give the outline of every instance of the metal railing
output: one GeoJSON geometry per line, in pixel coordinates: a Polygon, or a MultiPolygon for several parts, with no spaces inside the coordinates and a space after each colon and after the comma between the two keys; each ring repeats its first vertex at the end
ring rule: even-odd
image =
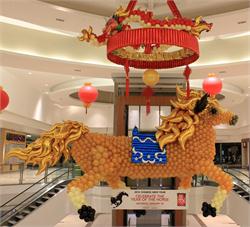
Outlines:
{"type": "Polygon", "coordinates": [[[48,179],[48,174],[59,168],[68,168],[69,165],[72,166],[72,163],[67,162],[66,164],[57,165],[56,167],[47,168],[45,169],[43,177],[37,176],[36,173],[38,170],[38,166],[32,167],[34,166],[27,166],[23,163],[13,164],[0,164],[0,186],[9,185],[17,185],[28,184],[32,184],[36,182],[40,179],[44,179],[44,183],[47,183],[48,179]]]}
{"type": "Polygon", "coordinates": [[[42,195],[47,192],[60,183],[66,180],[71,180],[72,176],[70,168],[69,166],[68,169],[62,168],[57,169],[48,174],[43,178],[38,181],[27,188],[0,206],[0,215],[1,223],[5,222],[7,219],[17,213],[42,195]],[[41,185],[41,181],[42,183],[44,181],[46,177],[52,176],[52,175],[57,173],[59,172],[61,173],[54,178],[52,178],[52,179],[49,183],[41,185]]]}

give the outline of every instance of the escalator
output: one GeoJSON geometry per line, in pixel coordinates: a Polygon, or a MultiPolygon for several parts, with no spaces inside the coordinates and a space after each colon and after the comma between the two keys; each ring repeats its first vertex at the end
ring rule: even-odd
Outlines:
{"type": "Polygon", "coordinates": [[[71,179],[69,167],[68,169],[61,168],[53,171],[45,177],[48,178],[55,174],[56,177],[52,179],[49,183],[45,184],[40,184],[44,181],[44,177],[38,181],[30,186],[14,197],[0,206],[0,222],[1,226],[11,226],[15,225],[38,208],[47,201],[52,198],[58,193],[65,189],[65,188],[71,179]],[[30,192],[34,191],[34,188],[38,188],[36,187],[40,186],[38,190],[30,195],[29,191],[30,192]]]}
{"type": "Polygon", "coordinates": [[[233,191],[239,195],[241,197],[249,202],[250,200],[250,191],[249,176],[242,171],[243,170],[237,169],[233,169],[223,168],[225,172],[232,176],[234,187],[233,186],[233,191]]]}

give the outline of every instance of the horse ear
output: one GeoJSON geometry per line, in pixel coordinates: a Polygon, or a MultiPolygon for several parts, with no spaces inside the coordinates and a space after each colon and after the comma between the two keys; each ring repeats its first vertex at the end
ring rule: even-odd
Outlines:
{"type": "Polygon", "coordinates": [[[203,111],[206,107],[208,103],[208,98],[209,96],[206,92],[206,94],[202,96],[200,100],[197,100],[196,104],[194,108],[194,113],[197,114],[203,111]]]}

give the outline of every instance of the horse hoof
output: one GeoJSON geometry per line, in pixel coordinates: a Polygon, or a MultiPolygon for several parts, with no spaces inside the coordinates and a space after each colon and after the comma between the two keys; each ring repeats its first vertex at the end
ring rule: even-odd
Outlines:
{"type": "Polygon", "coordinates": [[[202,210],[203,214],[204,217],[208,217],[210,214],[212,217],[216,217],[216,208],[212,207],[211,204],[209,204],[205,202],[203,202],[201,210],[202,210]]]}
{"type": "Polygon", "coordinates": [[[138,219],[141,215],[142,216],[146,214],[146,210],[134,210],[134,212],[137,218],[138,216],[138,219]]]}
{"type": "Polygon", "coordinates": [[[90,222],[94,221],[95,213],[96,213],[95,209],[94,209],[90,206],[83,205],[81,208],[81,209],[78,210],[79,218],[84,220],[86,222],[90,222]]]}

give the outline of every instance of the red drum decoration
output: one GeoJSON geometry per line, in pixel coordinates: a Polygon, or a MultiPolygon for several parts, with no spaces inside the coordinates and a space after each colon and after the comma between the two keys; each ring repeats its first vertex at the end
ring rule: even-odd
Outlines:
{"type": "Polygon", "coordinates": [[[215,76],[217,75],[214,74],[210,74],[209,73],[208,78],[204,79],[203,83],[203,87],[204,91],[211,95],[215,95],[221,92],[222,88],[222,80],[215,76]]]}
{"type": "Polygon", "coordinates": [[[92,102],[96,101],[96,100],[98,96],[98,90],[94,87],[90,84],[92,83],[85,83],[84,86],[79,89],[78,95],[80,99],[83,103],[83,104],[86,109],[86,114],[87,112],[87,108],[89,108],[92,102]]]}
{"type": "Polygon", "coordinates": [[[4,110],[8,105],[9,103],[9,98],[8,94],[4,91],[2,87],[0,85],[0,111],[4,110]]]}
{"type": "MultiPolygon", "coordinates": [[[[91,26],[87,29],[82,29],[82,35],[78,40],[89,42],[96,46],[107,45],[107,58],[112,62],[124,66],[126,74],[126,96],[129,96],[129,67],[133,67],[139,69],[157,69],[172,68],[182,66],[187,66],[195,61],[199,58],[199,48],[198,39],[203,31],[211,31],[212,23],[206,23],[200,16],[195,18],[194,20],[183,18],[173,0],[167,0],[167,4],[173,14],[173,18],[166,18],[160,20],[153,17],[153,13],[147,10],[135,9],[138,0],[131,0],[126,8],[119,7],[106,24],[101,35],[95,35],[91,26]],[[136,28],[132,28],[135,23],[140,24],[136,28]],[[175,47],[172,51],[170,47],[175,47]]],[[[187,81],[188,88],[190,70],[186,70],[185,77],[187,81]]],[[[189,89],[187,89],[187,98],[189,95],[189,89]]]]}

